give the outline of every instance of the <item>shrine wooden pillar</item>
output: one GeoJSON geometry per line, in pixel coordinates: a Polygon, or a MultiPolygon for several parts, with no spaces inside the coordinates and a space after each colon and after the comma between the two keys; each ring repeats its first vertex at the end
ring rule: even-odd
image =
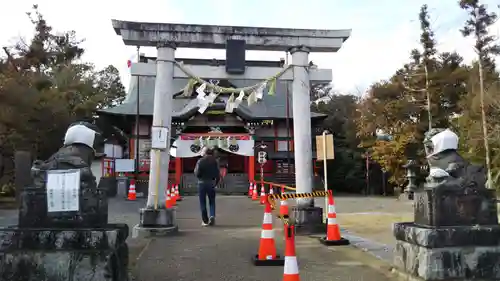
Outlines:
{"type": "Polygon", "coordinates": [[[249,156],[248,159],[248,177],[250,182],[253,182],[255,179],[255,156],[249,156]]]}
{"type": "Polygon", "coordinates": [[[180,184],[181,179],[182,175],[182,158],[178,157],[176,158],[175,159],[175,182],[176,184],[180,184]]]}

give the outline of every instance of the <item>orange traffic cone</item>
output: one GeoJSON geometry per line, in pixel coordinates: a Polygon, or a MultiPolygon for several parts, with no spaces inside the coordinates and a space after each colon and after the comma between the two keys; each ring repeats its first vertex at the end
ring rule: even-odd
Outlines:
{"type": "Polygon", "coordinates": [[[177,184],[175,185],[176,199],[178,201],[182,201],[182,197],[180,196],[179,185],[177,184]]]}
{"type": "Polygon", "coordinates": [[[274,187],[272,184],[269,189],[269,195],[273,195],[274,193],[274,187]]]}
{"type": "Polygon", "coordinates": [[[259,200],[258,195],[257,188],[257,184],[254,183],[253,188],[252,197],[252,201],[256,201],[259,200]]]}
{"type": "Polygon", "coordinates": [[[280,266],[284,265],[284,259],[280,258],[276,253],[276,248],[275,244],[273,226],[272,211],[270,203],[266,197],[265,207],[262,226],[259,249],[258,254],[254,257],[253,261],[254,265],[259,266],[280,266]]]}
{"type": "Polygon", "coordinates": [[[176,201],[177,201],[175,189],[173,185],[172,184],[170,191],[170,195],[173,207],[174,206],[176,205],[176,201]]]}
{"type": "Polygon", "coordinates": [[[285,255],[284,272],[282,281],[300,281],[299,271],[298,266],[295,248],[295,231],[294,226],[289,224],[285,224],[284,228],[285,236],[285,255]]]}
{"type": "Polygon", "coordinates": [[[264,205],[267,200],[267,198],[264,185],[261,185],[260,201],[260,204],[263,205],[264,205]]]}
{"type": "Polygon", "coordinates": [[[253,184],[251,181],[249,184],[248,194],[248,198],[252,198],[253,188],[253,184]]]}
{"type": "Polygon", "coordinates": [[[320,242],[325,245],[329,246],[333,246],[348,245],[350,244],[349,240],[341,237],[339,225],[337,224],[336,220],[335,201],[330,190],[328,197],[328,208],[327,229],[327,233],[326,237],[320,238],[320,242]]]}
{"type": "MultiPolygon", "coordinates": [[[[289,216],[289,210],[288,203],[286,198],[282,198],[280,202],[280,210],[279,212],[280,216],[287,217],[289,216]]],[[[285,194],[285,190],[282,186],[281,195],[283,195],[285,194]]]]}
{"type": "Polygon", "coordinates": [[[166,190],[166,208],[168,209],[173,207],[172,200],[170,192],[170,190],[168,187],[166,190]]]}
{"type": "Polygon", "coordinates": [[[128,192],[127,200],[134,201],[136,200],[136,194],[135,183],[135,179],[131,179],[130,182],[130,184],[128,192]]]}

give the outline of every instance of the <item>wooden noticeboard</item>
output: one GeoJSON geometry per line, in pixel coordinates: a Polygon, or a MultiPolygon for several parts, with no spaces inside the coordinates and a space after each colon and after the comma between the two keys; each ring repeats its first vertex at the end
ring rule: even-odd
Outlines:
{"type": "MultiPolygon", "coordinates": [[[[330,160],[334,159],[334,143],[333,136],[332,134],[328,134],[324,137],[326,137],[326,160],[330,160]]],[[[323,135],[319,135],[321,136],[316,136],[316,146],[317,158],[318,162],[323,160],[324,152],[323,153],[324,149],[323,135]]]]}

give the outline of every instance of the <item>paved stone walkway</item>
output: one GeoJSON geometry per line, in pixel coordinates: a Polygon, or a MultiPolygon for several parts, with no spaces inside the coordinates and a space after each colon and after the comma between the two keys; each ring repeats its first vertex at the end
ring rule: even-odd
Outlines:
{"type": "MultiPolygon", "coordinates": [[[[282,281],[283,267],[256,267],[251,264],[251,257],[257,253],[263,212],[263,207],[243,197],[229,196],[218,196],[217,201],[217,226],[208,228],[200,226],[200,217],[197,197],[187,197],[179,203],[177,214],[180,232],[177,236],[152,238],[145,243],[143,248],[134,256],[132,272],[136,280],[145,281],[160,281],[164,280],[193,281],[282,281]]],[[[296,237],[296,244],[301,280],[306,281],[382,281],[391,279],[382,271],[387,270],[376,258],[370,256],[351,246],[325,248],[315,239],[308,237],[296,237]]],[[[284,253],[282,227],[279,221],[275,221],[275,231],[278,253],[284,253]]]]}

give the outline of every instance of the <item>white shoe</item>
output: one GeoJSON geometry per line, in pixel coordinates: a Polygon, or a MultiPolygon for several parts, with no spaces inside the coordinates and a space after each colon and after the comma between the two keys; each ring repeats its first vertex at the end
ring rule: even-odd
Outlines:
{"type": "Polygon", "coordinates": [[[203,221],[202,220],[202,224],[201,225],[205,227],[210,225],[208,224],[210,223],[207,223],[203,221]]]}

